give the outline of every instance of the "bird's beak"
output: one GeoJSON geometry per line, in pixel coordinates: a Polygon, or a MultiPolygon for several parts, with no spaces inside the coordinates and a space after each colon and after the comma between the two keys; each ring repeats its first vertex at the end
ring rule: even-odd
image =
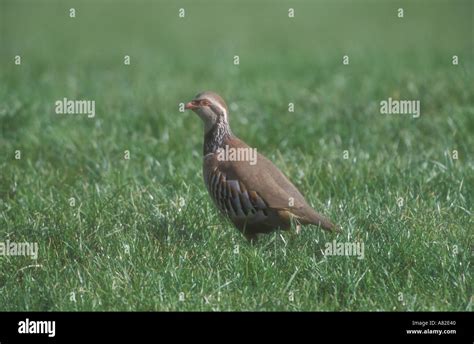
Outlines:
{"type": "Polygon", "coordinates": [[[189,102],[185,105],[185,109],[189,109],[191,110],[197,108],[197,106],[193,104],[192,100],[191,102],[189,102]]]}

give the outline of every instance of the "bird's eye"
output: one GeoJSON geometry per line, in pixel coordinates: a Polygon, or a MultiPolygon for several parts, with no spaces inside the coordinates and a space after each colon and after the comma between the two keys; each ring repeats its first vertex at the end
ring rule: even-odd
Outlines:
{"type": "Polygon", "coordinates": [[[207,100],[201,100],[201,104],[199,105],[204,106],[209,106],[210,104],[211,103],[207,100]]]}

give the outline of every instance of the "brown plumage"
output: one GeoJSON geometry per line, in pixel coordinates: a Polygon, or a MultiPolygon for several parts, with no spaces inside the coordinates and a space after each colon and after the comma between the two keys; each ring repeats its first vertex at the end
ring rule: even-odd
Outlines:
{"type": "Polygon", "coordinates": [[[232,134],[228,121],[228,109],[222,98],[213,92],[204,92],[197,95],[194,100],[186,104],[186,109],[190,109],[197,113],[204,122],[205,127],[203,175],[206,186],[211,197],[221,212],[229,218],[248,240],[254,241],[259,233],[268,233],[277,229],[290,229],[293,220],[297,225],[297,231],[300,224],[310,224],[317,225],[327,230],[338,231],[338,228],[327,219],[312,209],[298,190],[288,179],[270,160],[257,152],[254,165],[249,161],[236,161],[223,158],[223,150],[243,152],[252,148],[232,134]]]}

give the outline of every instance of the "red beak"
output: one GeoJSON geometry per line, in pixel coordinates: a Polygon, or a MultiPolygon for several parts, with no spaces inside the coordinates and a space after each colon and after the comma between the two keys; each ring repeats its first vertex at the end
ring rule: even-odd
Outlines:
{"type": "Polygon", "coordinates": [[[191,109],[191,110],[196,108],[199,106],[194,105],[193,102],[189,102],[185,105],[185,109],[191,109]]]}

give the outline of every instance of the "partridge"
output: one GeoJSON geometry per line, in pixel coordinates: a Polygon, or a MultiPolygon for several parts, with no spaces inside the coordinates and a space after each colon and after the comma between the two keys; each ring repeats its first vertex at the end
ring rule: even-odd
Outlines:
{"type": "Polygon", "coordinates": [[[259,233],[268,233],[278,229],[289,230],[293,222],[296,226],[296,232],[300,231],[302,225],[309,224],[316,225],[326,230],[339,232],[339,228],[310,207],[304,197],[282,172],[269,160],[234,135],[230,128],[228,118],[228,107],[222,98],[214,92],[207,91],[198,94],[194,99],[185,105],[185,109],[190,109],[198,115],[204,123],[203,166],[203,176],[205,184],[212,199],[219,210],[226,216],[249,241],[255,241],[259,233]],[[248,159],[254,153],[254,160],[248,159]]]}

